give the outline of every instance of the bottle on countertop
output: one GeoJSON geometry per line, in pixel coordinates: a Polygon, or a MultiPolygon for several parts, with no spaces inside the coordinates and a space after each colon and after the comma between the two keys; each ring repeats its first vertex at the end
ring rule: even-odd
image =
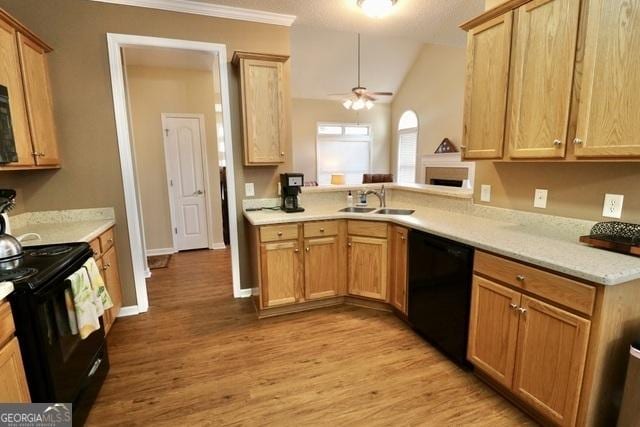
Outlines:
{"type": "Polygon", "coordinates": [[[347,206],[349,207],[353,207],[354,201],[354,199],[351,191],[348,191],[347,198],[347,206]]]}

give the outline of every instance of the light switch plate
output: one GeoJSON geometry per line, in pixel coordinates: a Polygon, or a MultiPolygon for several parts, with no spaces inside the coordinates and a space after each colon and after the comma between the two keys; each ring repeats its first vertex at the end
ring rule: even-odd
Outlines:
{"type": "Polygon", "coordinates": [[[484,202],[490,202],[491,200],[491,185],[481,185],[481,201],[484,202]]]}
{"type": "Polygon", "coordinates": [[[622,211],[624,198],[624,195],[606,194],[605,196],[602,216],[604,217],[615,218],[620,219],[622,215],[622,211]]]}
{"type": "Polygon", "coordinates": [[[534,202],[534,207],[537,208],[546,209],[547,205],[548,190],[544,189],[536,189],[535,191],[534,202]]]}
{"type": "Polygon", "coordinates": [[[255,196],[255,192],[254,183],[245,183],[245,196],[247,197],[251,197],[255,196]]]}

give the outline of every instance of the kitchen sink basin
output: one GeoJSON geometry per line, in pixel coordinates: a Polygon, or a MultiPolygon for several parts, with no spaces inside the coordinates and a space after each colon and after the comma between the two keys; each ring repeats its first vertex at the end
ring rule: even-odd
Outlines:
{"type": "Polygon", "coordinates": [[[388,208],[384,208],[376,211],[375,214],[399,215],[409,215],[413,214],[416,210],[406,209],[398,209],[388,208]]]}
{"type": "Polygon", "coordinates": [[[348,207],[340,210],[340,212],[357,213],[367,213],[371,212],[375,210],[375,208],[359,207],[348,207]]]}

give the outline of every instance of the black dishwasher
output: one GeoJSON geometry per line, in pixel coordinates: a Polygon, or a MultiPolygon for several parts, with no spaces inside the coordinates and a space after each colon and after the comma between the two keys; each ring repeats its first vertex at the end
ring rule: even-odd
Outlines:
{"type": "Polygon", "coordinates": [[[409,241],[409,276],[408,315],[411,326],[428,341],[460,366],[469,367],[466,357],[474,248],[453,241],[417,231],[411,231],[409,241]]]}

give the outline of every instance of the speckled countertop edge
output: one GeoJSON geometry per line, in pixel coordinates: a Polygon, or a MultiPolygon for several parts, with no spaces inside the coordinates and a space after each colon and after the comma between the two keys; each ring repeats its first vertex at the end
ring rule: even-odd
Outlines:
{"type": "Polygon", "coordinates": [[[29,224],[13,230],[14,235],[18,236],[28,233],[36,233],[40,235],[41,239],[26,239],[22,241],[24,247],[40,245],[54,244],[76,242],[90,242],[115,225],[114,219],[107,219],[103,220],[81,221],[72,222],[29,224]]]}
{"type": "Polygon", "coordinates": [[[390,222],[443,237],[487,251],[512,258],[597,284],[608,285],[616,285],[640,279],[640,258],[600,250],[583,245],[577,242],[562,240],[540,235],[520,225],[461,213],[411,206],[393,206],[397,207],[409,207],[417,211],[410,216],[340,213],[339,208],[333,207],[312,208],[302,213],[289,214],[279,211],[270,211],[244,212],[244,215],[252,225],[258,225],[338,219],[353,219],[390,222]]]}

